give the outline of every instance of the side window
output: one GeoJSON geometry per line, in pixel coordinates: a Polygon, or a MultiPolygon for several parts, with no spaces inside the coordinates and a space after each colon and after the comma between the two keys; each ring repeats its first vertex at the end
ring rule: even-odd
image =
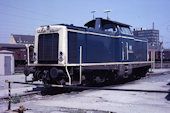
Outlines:
{"type": "Polygon", "coordinates": [[[113,33],[114,32],[113,28],[110,28],[103,30],[107,32],[112,32],[113,33]]]}
{"type": "Polygon", "coordinates": [[[116,26],[112,24],[105,24],[103,28],[104,31],[107,32],[111,33],[115,33],[117,30],[116,26]]]}
{"type": "Polygon", "coordinates": [[[120,27],[121,32],[125,34],[132,34],[131,30],[129,29],[131,28],[125,27],[120,27]]]}

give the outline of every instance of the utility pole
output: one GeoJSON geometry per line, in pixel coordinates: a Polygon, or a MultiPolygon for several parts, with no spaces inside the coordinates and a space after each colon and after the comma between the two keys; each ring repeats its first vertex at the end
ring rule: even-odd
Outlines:
{"type": "Polygon", "coordinates": [[[156,45],[152,44],[151,55],[152,67],[152,69],[155,69],[155,46],[156,45]]]}
{"type": "Polygon", "coordinates": [[[161,70],[163,66],[163,42],[160,42],[161,48],[161,70]]]}

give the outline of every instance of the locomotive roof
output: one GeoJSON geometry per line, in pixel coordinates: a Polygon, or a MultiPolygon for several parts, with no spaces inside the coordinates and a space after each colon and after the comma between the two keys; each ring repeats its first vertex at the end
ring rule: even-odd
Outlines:
{"type": "MultiPolygon", "coordinates": [[[[104,24],[110,24],[119,25],[125,27],[132,27],[130,25],[122,23],[116,21],[112,21],[107,19],[99,18],[101,19],[101,23],[104,24]]],[[[90,27],[94,27],[95,25],[95,23],[96,19],[94,19],[90,21],[85,24],[84,26],[90,27]]]]}

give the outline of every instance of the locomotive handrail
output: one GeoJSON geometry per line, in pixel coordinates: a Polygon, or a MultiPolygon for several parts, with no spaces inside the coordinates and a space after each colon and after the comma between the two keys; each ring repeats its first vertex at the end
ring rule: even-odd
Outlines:
{"type": "Polygon", "coordinates": [[[66,64],[65,68],[67,75],[69,79],[69,85],[71,85],[71,77],[68,71],[67,65],[66,64]]]}
{"type": "Polygon", "coordinates": [[[30,60],[29,55],[30,57],[29,50],[29,44],[26,44],[27,54],[27,64],[29,65],[30,64],[30,60]]]}
{"type": "Polygon", "coordinates": [[[80,70],[79,83],[80,85],[82,82],[82,46],[80,46],[80,70]]]}

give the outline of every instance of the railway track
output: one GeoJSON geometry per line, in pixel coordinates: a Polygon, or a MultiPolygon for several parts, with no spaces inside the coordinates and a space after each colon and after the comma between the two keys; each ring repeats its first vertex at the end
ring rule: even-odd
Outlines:
{"type": "MultiPolygon", "coordinates": [[[[146,90],[130,89],[112,89],[103,87],[102,88],[100,84],[100,87],[92,87],[76,86],[61,85],[49,84],[36,84],[28,82],[24,82],[10,81],[6,80],[7,83],[10,83],[8,82],[15,84],[24,84],[37,86],[38,87],[31,89],[33,90],[26,91],[25,93],[17,95],[18,96],[22,97],[31,96],[36,94],[47,95],[51,95],[60,94],[66,92],[74,91],[91,89],[94,90],[107,90],[120,91],[124,91],[141,92],[146,92],[163,93],[169,93],[170,95],[170,91],[164,91],[150,90],[146,90]],[[68,90],[65,90],[66,89],[68,90]]],[[[4,96],[6,97],[0,97],[0,100],[9,100],[9,96],[4,96]]],[[[130,82],[132,80],[128,80],[128,81],[125,82],[130,82]]],[[[122,81],[121,84],[124,83],[126,83],[122,81]]],[[[148,74],[150,75],[151,74],[152,76],[152,73],[148,74]]],[[[117,84],[119,83],[116,83],[113,85],[117,84]]],[[[14,96],[13,94],[12,96],[14,96]]]]}
{"type": "MultiPolygon", "coordinates": [[[[49,92],[53,92],[53,95],[55,94],[64,93],[58,90],[60,89],[70,89],[71,91],[88,90],[105,90],[114,91],[118,92],[116,91],[132,92],[141,92],[158,93],[163,93],[170,94],[170,91],[167,91],[163,90],[165,91],[155,90],[144,90],[136,89],[132,89],[130,88],[132,87],[128,87],[131,89],[119,89],[117,87],[117,89],[113,87],[105,86],[107,87],[93,87],[77,86],[70,86],[64,85],[48,84],[36,84],[23,82],[11,81],[7,81],[7,83],[16,84],[24,84],[37,86],[38,87],[34,88],[33,89],[26,92],[24,94],[18,95],[17,96],[23,97],[21,101],[22,102],[20,103],[29,101],[31,100],[48,98],[49,96],[45,97],[47,96],[41,96],[37,98],[36,94],[37,95],[38,94],[42,95],[42,94],[46,95],[45,93],[49,94],[49,92]],[[54,93],[54,91],[55,91],[57,92],[54,93]]],[[[4,102],[8,102],[9,98],[9,97],[5,96],[7,97],[0,98],[0,100],[4,100],[4,102]]],[[[169,98],[168,94],[166,97],[167,98],[169,98]]],[[[12,102],[11,100],[11,104],[13,104],[13,100],[12,102]]],[[[169,84],[168,82],[167,86],[169,84]]],[[[13,106],[15,105],[11,105],[13,106]]]]}
{"type": "MultiPolygon", "coordinates": [[[[62,88],[56,88],[58,87],[53,88],[55,87],[50,87],[47,85],[44,87],[38,87],[34,88],[31,90],[25,92],[21,94],[13,95],[11,95],[11,97],[20,96],[18,97],[23,97],[32,96],[37,94],[44,95],[51,95],[60,94],[65,92],[69,92],[69,90],[67,90],[67,91],[62,88]]],[[[0,97],[0,100],[9,100],[9,96],[4,96],[6,97],[0,97]]],[[[23,82],[23,83],[20,84],[28,84],[23,82]]],[[[38,85],[42,85],[42,86],[44,85],[40,84],[38,85]]],[[[27,83],[29,84],[32,85],[30,83],[27,83]]]]}
{"type": "MultiPolygon", "coordinates": [[[[17,94],[17,96],[22,97],[30,96],[33,95],[41,93],[41,91],[29,91],[31,92],[27,92],[23,94],[17,94]]],[[[9,96],[4,96],[6,97],[0,97],[0,100],[9,100],[9,96]]],[[[15,95],[12,95],[13,98],[15,95]]]]}

